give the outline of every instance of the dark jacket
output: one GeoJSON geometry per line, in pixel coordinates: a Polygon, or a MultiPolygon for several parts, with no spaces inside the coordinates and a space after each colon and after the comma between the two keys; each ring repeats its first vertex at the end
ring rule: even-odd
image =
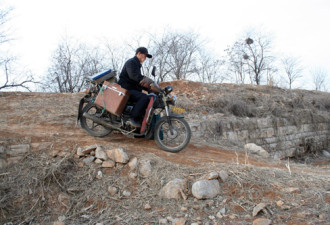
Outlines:
{"type": "Polygon", "coordinates": [[[120,74],[118,84],[122,86],[121,87],[126,89],[129,90],[133,90],[142,91],[142,87],[138,83],[143,79],[143,75],[141,73],[141,68],[142,66],[139,60],[135,55],[134,57],[130,59],[125,63],[123,68],[120,74]]]}

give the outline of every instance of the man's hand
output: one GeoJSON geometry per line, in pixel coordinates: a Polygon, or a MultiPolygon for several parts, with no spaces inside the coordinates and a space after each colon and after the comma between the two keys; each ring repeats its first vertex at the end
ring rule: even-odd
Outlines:
{"type": "Polygon", "coordinates": [[[153,82],[153,80],[145,76],[144,77],[140,82],[140,84],[139,82],[140,86],[144,87],[145,88],[150,89],[150,86],[153,82]]]}

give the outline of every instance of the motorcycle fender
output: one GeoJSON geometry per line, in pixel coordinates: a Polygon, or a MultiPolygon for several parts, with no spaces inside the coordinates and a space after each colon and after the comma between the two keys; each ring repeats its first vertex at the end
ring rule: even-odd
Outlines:
{"type": "Polygon", "coordinates": [[[181,114],[170,113],[170,117],[169,115],[170,119],[171,117],[180,118],[184,118],[184,116],[185,115],[181,114]]]}
{"type": "Polygon", "coordinates": [[[87,95],[85,96],[80,100],[78,108],[77,123],[79,121],[82,115],[82,109],[85,102],[88,102],[85,100],[88,95],[87,95]]]}

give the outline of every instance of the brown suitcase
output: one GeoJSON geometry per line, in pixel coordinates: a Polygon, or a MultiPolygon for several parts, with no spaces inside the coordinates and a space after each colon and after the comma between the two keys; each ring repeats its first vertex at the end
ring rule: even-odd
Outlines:
{"type": "Polygon", "coordinates": [[[121,116],[122,113],[129,98],[130,94],[126,89],[122,88],[119,84],[113,83],[109,83],[108,81],[104,81],[102,88],[96,98],[94,103],[99,106],[103,108],[113,114],[117,116],[121,116]]]}

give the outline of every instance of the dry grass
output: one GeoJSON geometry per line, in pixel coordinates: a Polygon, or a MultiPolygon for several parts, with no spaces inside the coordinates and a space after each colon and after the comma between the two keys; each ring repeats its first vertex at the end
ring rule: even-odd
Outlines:
{"type": "Polygon", "coordinates": [[[129,170],[128,166],[120,165],[113,169],[101,169],[94,165],[79,167],[81,161],[71,155],[61,158],[55,158],[42,154],[28,154],[21,163],[4,168],[0,172],[2,181],[0,185],[0,203],[1,223],[12,222],[16,224],[29,224],[34,223],[49,224],[57,220],[59,216],[65,216],[65,224],[93,224],[100,222],[107,224],[142,224],[146,223],[157,224],[160,218],[170,217],[175,218],[185,216],[189,222],[195,221],[197,217],[201,217],[204,222],[212,222],[207,216],[215,216],[220,209],[226,208],[226,217],[216,220],[229,224],[250,224],[252,220],[251,214],[253,209],[258,203],[263,202],[267,204],[269,214],[265,215],[275,223],[285,223],[293,219],[298,213],[306,213],[310,222],[317,224],[328,219],[329,201],[328,193],[328,176],[302,174],[290,165],[290,172],[286,170],[254,167],[248,164],[248,155],[244,164],[235,163],[231,164],[217,164],[213,163],[194,167],[185,166],[168,162],[152,154],[146,154],[141,157],[151,160],[153,171],[151,177],[143,178],[139,173],[137,178],[132,180],[128,176],[129,170]],[[161,199],[158,195],[161,188],[169,181],[176,178],[185,178],[191,188],[192,183],[212,171],[219,171],[221,170],[227,171],[229,177],[227,181],[221,183],[221,194],[211,200],[202,200],[196,201],[188,190],[188,200],[173,200],[161,199]],[[107,191],[107,186],[113,186],[119,188],[119,193],[112,197],[107,191]],[[299,193],[292,193],[284,191],[287,187],[299,187],[299,193]],[[287,208],[280,208],[275,204],[279,199],[283,201],[287,208]],[[103,173],[103,179],[97,179],[96,175],[100,169],[103,173]],[[131,191],[131,196],[126,197],[122,194],[124,190],[131,191]],[[145,210],[143,206],[148,203],[152,210],[145,210]],[[181,207],[188,208],[185,212],[180,211],[181,207]],[[229,215],[233,215],[236,219],[231,219],[229,215]],[[319,215],[323,215],[323,219],[319,219],[319,215]]]}

